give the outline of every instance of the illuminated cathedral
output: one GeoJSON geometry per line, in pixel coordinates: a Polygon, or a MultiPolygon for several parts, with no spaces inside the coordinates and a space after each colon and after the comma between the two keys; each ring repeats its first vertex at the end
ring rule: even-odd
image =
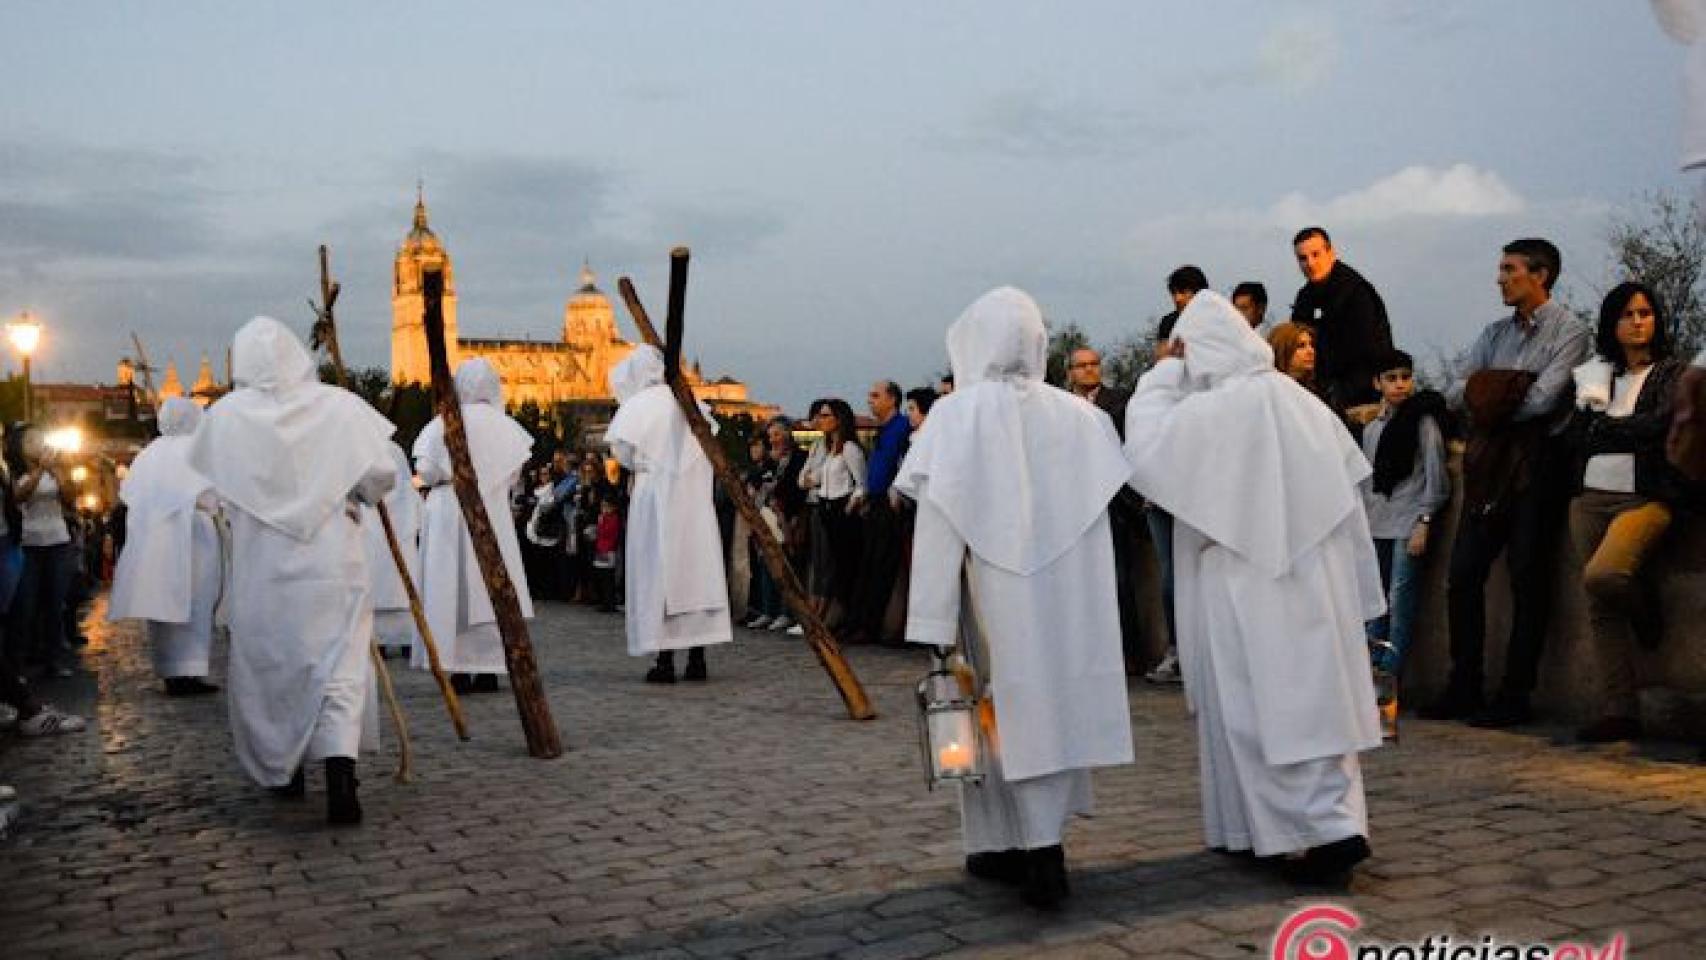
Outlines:
{"type": "MultiPolygon", "coordinates": [[[[609,382],[610,370],[634,349],[635,344],[621,337],[611,301],[599,288],[590,266],[582,266],[578,286],[565,305],[561,340],[464,337],[458,324],[457,283],[450,256],[429,225],[424,198],[417,198],[412,228],[396,253],[393,278],[391,379],[396,383],[431,381],[423,319],[422,273],[427,265],[441,266],[444,278],[442,309],[451,368],[464,359],[478,355],[490,361],[502,380],[505,404],[514,407],[531,400],[544,408],[563,402],[615,405],[609,382]]],[[[694,393],[720,415],[748,414],[761,420],[778,414],[778,406],[751,402],[746,384],[727,376],[707,382],[695,362],[685,372],[694,393]]]]}

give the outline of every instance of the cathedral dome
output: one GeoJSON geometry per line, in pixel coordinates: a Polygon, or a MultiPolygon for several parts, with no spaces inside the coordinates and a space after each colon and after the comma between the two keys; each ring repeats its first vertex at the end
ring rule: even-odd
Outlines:
{"type": "Polygon", "coordinates": [[[614,308],[609,298],[597,287],[595,274],[587,263],[583,263],[579,286],[565,306],[564,339],[568,342],[586,342],[617,339],[614,308]]]}

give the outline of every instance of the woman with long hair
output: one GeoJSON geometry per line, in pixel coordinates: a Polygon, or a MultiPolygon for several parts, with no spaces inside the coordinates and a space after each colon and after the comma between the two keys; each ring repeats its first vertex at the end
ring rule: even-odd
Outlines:
{"type": "Polygon", "coordinates": [[[865,456],[858,439],[856,418],[846,400],[836,398],[813,402],[813,423],[823,434],[799,476],[799,487],[816,494],[814,536],[812,552],[812,593],[822,615],[836,623],[849,612],[856,583],[861,544],[858,517],[848,510],[852,495],[864,493],[866,473],[865,456]]]}
{"type": "Polygon", "coordinates": [[[58,452],[49,446],[42,431],[34,425],[24,425],[8,434],[6,452],[15,482],[15,494],[21,510],[21,542],[24,553],[23,572],[11,610],[10,630],[15,649],[21,651],[25,662],[41,666],[57,678],[73,675],[74,654],[65,636],[63,612],[79,558],[72,539],[69,521],[75,516],[74,490],[67,471],[61,467],[58,452]]]}
{"type": "Polygon", "coordinates": [[[1687,497],[1685,481],[1665,459],[1665,440],[1672,416],[1673,386],[1682,367],[1671,355],[1664,304],[1655,291],[1644,283],[1629,281],[1612,288],[1602,303],[1595,340],[1600,361],[1577,368],[1579,412],[1573,428],[1581,459],[1580,489],[1570,508],[1570,529],[1584,566],[1582,581],[1588,600],[1591,628],[1603,701],[1600,719],[1577,732],[1582,742],[1608,742],[1640,736],[1634,666],[1635,644],[1652,649],[1663,634],[1652,579],[1641,576],[1644,565],[1671,524],[1675,507],[1687,497]],[[1604,362],[1610,365],[1610,385],[1603,383],[1604,362]],[[1600,383],[1590,383],[1594,370],[1600,371],[1600,383]]]}
{"type": "Polygon", "coordinates": [[[1316,352],[1314,332],[1306,325],[1288,322],[1275,326],[1268,336],[1268,342],[1273,351],[1275,368],[1286,374],[1315,395],[1320,395],[1316,380],[1316,352]]]}

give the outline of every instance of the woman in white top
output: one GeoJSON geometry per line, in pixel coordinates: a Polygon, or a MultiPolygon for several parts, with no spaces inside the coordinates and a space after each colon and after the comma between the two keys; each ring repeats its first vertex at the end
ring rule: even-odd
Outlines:
{"type": "Polygon", "coordinates": [[[799,475],[799,486],[817,497],[813,512],[820,522],[813,526],[812,569],[811,581],[814,598],[833,625],[848,613],[857,583],[857,571],[861,548],[859,518],[847,509],[854,494],[864,495],[866,478],[865,454],[857,438],[857,422],[850,406],[842,399],[827,399],[813,405],[813,423],[823,433],[799,475]]]}
{"type": "Polygon", "coordinates": [[[1577,732],[1579,741],[1593,743],[1632,739],[1640,735],[1634,666],[1635,646],[1656,647],[1663,633],[1653,581],[1641,570],[1672,522],[1673,508],[1686,497],[1686,484],[1665,458],[1665,441],[1672,416],[1673,387],[1681,367],[1671,356],[1664,306],[1654,290],[1641,283],[1625,282],[1614,288],[1603,301],[1595,343],[1601,360],[1578,367],[1578,415],[1573,426],[1583,460],[1580,491],[1571,506],[1570,528],[1584,566],[1582,583],[1587,596],[1603,703],[1600,719],[1577,732]],[[1603,379],[1606,364],[1612,377],[1607,391],[1603,379]]]}
{"type": "Polygon", "coordinates": [[[15,492],[22,516],[20,541],[24,552],[24,568],[10,614],[10,630],[26,662],[43,666],[55,677],[71,677],[75,658],[64,632],[64,610],[78,558],[68,521],[74,510],[74,491],[57,452],[46,444],[44,434],[34,425],[25,425],[11,435],[15,442],[10,451],[16,461],[12,465],[16,483],[15,492]]]}

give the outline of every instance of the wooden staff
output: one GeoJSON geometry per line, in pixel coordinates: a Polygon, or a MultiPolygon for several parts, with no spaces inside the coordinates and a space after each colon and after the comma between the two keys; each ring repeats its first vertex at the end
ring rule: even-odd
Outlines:
{"type": "MultiPolygon", "coordinates": [[[[390,553],[406,592],[413,620],[426,650],[430,668],[440,691],[458,738],[464,742],[470,739],[465,716],[458,697],[442,667],[435,639],[424,612],[424,606],[409,570],[386,503],[382,500],[375,505],[390,553]]],[[[313,305],[318,318],[314,338],[327,346],[339,385],[347,389],[348,379],[335,324],[333,308],[341,287],[330,279],[327,247],[319,246],[320,277],[322,298],[321,305],[313,305]]],[[[388,670],[375,645],[373,652],[380,667],[381,678],[393,708],[394,719],[401,723],[401,712],[396,703],[388,670]]]]}
{"type": "Polygon", "coordinates": [[[449,367],[442,306],[444,283],[443,266],[427,265],[421,271],[425,326],[436,409],[443,425],[444,438],[451,460],[453,485],[498,625],[511,683],[530,756],[545,759],[559,757],[563,751],[538,672],[516,589],[509,576],[474,473],[459,401],[455,392],[449,367]]]}
{"type": "Polygon", "coordinates": [[[809,646],[831,678],[853,720],[874,719],[875,710],[827,626],[812,607],[786,556],[712,433],[686,380],[680,374],[679,363],[689,251],[683,246],[671,251],[671,273],[666,327],[671,342],[661,341],[628,276],[618,279],[619,290],[644,340],[664,353],[666,380],[691,430],[732,502],[752,529],[764,561],[803,628],[809,646]]]}

